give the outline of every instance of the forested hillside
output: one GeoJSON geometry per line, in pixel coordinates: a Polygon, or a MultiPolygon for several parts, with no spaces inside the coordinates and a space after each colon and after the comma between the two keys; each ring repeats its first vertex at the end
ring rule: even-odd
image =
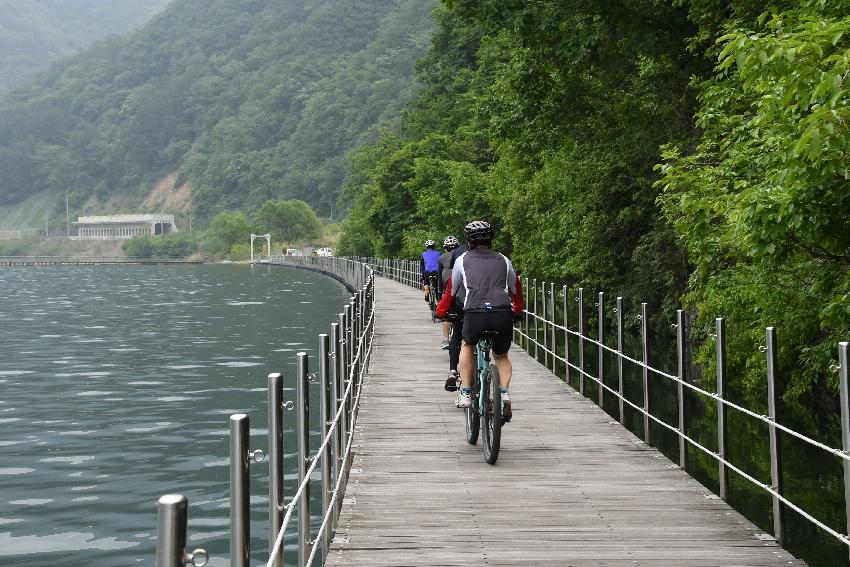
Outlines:
{"type": "Polygon", "coordinates": [[[59,58],[70,55],[106,36],[122,33],[141,25],[167,4],[169,0],[0,0],[0,94],[29,80],[59,58]]]}
{"type": "Polygon", "coordinates": [[[560,2],[556,0],[442,0],[431,50],[418,67],[423,89],[399,128],[385,133],[377,143],[359,149],[347,194],[353,206],[343,241],[344,251],[366,254],[415,256],[425,239],[460,233],[466,220],[479,216],[495,222],[499,247],[509,252],[525,275],[608,292],[649,303],[654,313],[670,314],[680,301],[690,310],[705,372],[712,372],[713,344],[708,338],[716,317],[725,316],[733,329],[729,360],[737,391],[760,407],[764,402],[765,357],[758,349],[767,325],[779,328],[785,398],[806,417],[818,419],[806,408],[835,406],[836,375],[830,371],[838,340],[847,340],[850,327],[850,128],[850,1],[779,1],[771,4],[742,0],[560,2]]]}
{"type": "Polygon", "coordinates": [[[94,193],[102,204],[115,194],[141,202],[155,181],[179,169],[178,185],[188,181],[192,189],[192,214],[202,219],[222,210],[239,209],[254,211],[270,198],[301,198],[327,214],[348,174],[346,151],[375,137],[377,125],[394,115],[416,90],[412,78],[414,61],[427,50],[431,34],[430,3],[417,0],[324,0],[312,2],[288,0],[175,0],[140,31],[108,40],[54,68],[31,86],[20,88],[0,102],[0,204],[15,203],[36,192],[70,193],[72,208],[78,208],[94,193]]]}

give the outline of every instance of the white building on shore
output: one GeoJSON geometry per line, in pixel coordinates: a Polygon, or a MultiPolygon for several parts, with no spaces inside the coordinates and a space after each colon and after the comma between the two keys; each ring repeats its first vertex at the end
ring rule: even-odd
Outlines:
{"type": "Polygon", "coordinates": [[[119,215],[97,216],[83,216],[73,223],[77,228],[77,236],[71,238],[79,240],[106,240],[127,239],[139,235],[167,235],[178,231],[175,224],[174,215],[166,214],[148,214],[146,215],[119,215]]]}

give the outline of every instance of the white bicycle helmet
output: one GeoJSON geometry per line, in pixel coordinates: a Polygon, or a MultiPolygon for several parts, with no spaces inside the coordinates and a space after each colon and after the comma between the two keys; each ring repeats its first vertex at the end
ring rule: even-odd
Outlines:
{"type": "Polygon", "coordinates": [[[424,244],[426,248],[434,247],[436,244],[435,240],[427,239],[424,244]]]}
{"type": "Polygon", "coordinates": [[[444,249],[452,249],[457,248],[460,244],[457,238],[453,235],[449,235],[444,239],[443,244],[444,249]]]}

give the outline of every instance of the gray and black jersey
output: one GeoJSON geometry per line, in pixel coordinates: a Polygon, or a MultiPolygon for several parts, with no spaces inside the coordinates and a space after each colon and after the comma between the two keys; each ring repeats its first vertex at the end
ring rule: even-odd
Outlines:
{"type": "Polygon", "coordinates": [[[438,264],[440,276],[440,284],[439,288],[441,292],[444,290],[451,274],[452,251],[448,251],[438,257],[438,264]]]}
{"type": "Polygon", "coordinates": [[[494,310],[512,310],[512,302],[516,306],[516,296],[519,288],[517,276],[509,259],[503,255],[489,248],[469,250],[456,259],[451,278],[451,293],[466,312],[494,310]]]}

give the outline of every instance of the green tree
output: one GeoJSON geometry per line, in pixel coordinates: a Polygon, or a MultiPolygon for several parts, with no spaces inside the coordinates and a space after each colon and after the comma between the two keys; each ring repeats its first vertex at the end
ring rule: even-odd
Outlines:
{"type": "Polygon", "coordinates": [[[244,244],[249,240],[251,229],[248,221],[241,212],[221,212],[213,218],[206,232],[202,249],[207,253],[214,256],[223,256],[229,253],[234,244],[244,244]]]}
{"type": "MultiPolygon", "coordinates": [[[[699,323],[707,330],[716,316],[726,315],[739,331],[729,360],[754,396],[761,399],[765,361],[752,345],[761,343],[765,326],[778,326],[780,337],[780,362],[791,377],[785,394],[788,401],[810,399],[821,390],[839,340],[846,340],[850,321],[850,213],[848,156],[850,152],[850,92],[846,75],[850,64],[850,4],[843,2],[824,4],[812,2],[802,8],[764,14],[760,17],[738,22],[719,39],[715,74],[696,84],[701,96],[697,122],[704,133],[696,149],[669,144],[664,155],[661,204],[696,264],[687,298],[699,314],[699,323]]],[[[703,359],[708,364],[712,358],[707,346],[703,359]]]]}
{"type": "Polygon", "coordinates": [[[311,207],[303,201],[297,200],[285,200],[279,201],[271,200],[264,203],[253,220],[259,233],[270,233],[275,241],[288,243],[305,242],[318,239],[322,236],[322,224],[311,207]]]}

